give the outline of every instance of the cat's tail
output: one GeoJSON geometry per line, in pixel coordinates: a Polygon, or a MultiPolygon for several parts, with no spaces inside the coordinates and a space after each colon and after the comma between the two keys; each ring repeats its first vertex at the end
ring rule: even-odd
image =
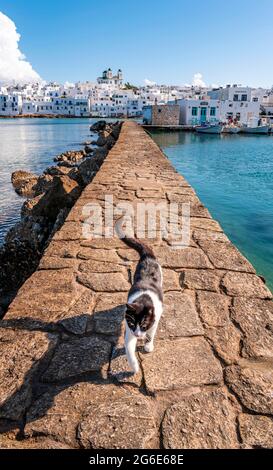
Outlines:
{"type": "Polygon", "coordinates": [[[123,233],[122,234],[121,227],[122,219],[120,219],[116,222],[115,227],[115,229],[117,234],[123,241],[126,245],[135,250],[139,253],[141,257],[149,257],[155,259],[156,259],[156,257],[152,249],[142,242],[136,238],[128,237],[123,233]]]}
{"type": "Polygon", "coordinates": [[[156,258],[154,253],[152,249],[145,244],[134,238],[130,238],[125,236],[122,239],[126,245],[134,249],[139,253],[141,257],[147,256],[151,258],[156,258]]]}

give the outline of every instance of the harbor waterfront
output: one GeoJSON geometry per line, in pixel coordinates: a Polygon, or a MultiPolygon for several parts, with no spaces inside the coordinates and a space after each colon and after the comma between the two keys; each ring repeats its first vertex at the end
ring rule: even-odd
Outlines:
{"type": "MultiPolygon", "coordinates": [[[[272,181],[273,169],[272,150],[273,136],[237,135],[201,135],[185,132],[152,132],[153,138],[164,151],[178,171],[186,177],[195,189],[200,198],[223,227],[229,237],[254,265],[259,273],[265,277],[269,287],[273,290],[273,271],[271,261],[273,257],[273,243],[271,234],[273,230],[273,186],[272,181]]],[[[53,165],[53,158],[64,151],[82,148],[81,143],[90,139],[89,125],[97,119],[31,119],[9,120],[0,120],[0,162],[1,166],[0,179],[2,194],[0,204],[0,243],[2,243],[6,233],[19,219],[23,199],[17,195],[11,185],[10,178],[12,172],[19,169],[40,173],[48,166],[53,165]]]]}
{"type": "Polygon", "coordinates": [[[260,275],[264,276],[270,289],[273,290],[273,241],[272,237],[273,229],[273,136],[237,135],[203,135],[186,132],[169,132],[153,131],[151,134],[153,138],[169,158],[178,171],[185,176],[196,191],[201,200],[210,211],[213,217],[219,222],[230,239],[249,260],[253,264],[260,275]]]}

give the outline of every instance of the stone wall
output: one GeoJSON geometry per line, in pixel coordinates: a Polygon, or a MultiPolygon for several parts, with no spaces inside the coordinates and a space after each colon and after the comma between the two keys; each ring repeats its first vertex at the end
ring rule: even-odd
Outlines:
{"type": "Polygon", "coordinates": [[[161,105],[155,104],[152,108],[152,125],[167,126],[175,126],[179,125],[180,110],[180,106],[178,105],[161,105]]]}
{"type": "Polygon", "coordinates": [[[251,265],[231,243],[183,177],[178,174],[151,138],[134,122],[124,122],[118,141],[108,155],[100,170],[73,207],[60,231],[56,233],[37,270],[24,284],[0,324],[0,448],[9,448],[234,448],[273,447],[273,366],[273,318],[272,295],[251,265]],[[190,246],[181,250],[174,250],[168,241],[157,236],[147,241],[153,248],[163,268],[165,300],[165,312],[160,324],[154,352],[148,355],[139,349],[140,372],[134,376],[129,374],[123,347],[123,325],[124,305],[138,256],[117,238],[84,239],[82,234],[83,208],[90,201],[104,201],[104,194],[113,194],[115,204],[121,201],[140,202],[191,202],[191,229],[190,246]]]}

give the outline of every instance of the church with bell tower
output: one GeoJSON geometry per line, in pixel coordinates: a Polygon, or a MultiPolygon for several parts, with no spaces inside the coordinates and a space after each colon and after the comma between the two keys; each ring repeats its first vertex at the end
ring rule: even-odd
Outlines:
{"type": "Polygon", "coordinates": [[[97,80],[98,84],[103,84],[121,86],[123,83],[123,74],[121,69],[118,70],[116,75],[113,75],[112,69],[111,68],[107,68],[109,69],[104,70],[101,77],[97,77],[99,78],[97,80]]]}

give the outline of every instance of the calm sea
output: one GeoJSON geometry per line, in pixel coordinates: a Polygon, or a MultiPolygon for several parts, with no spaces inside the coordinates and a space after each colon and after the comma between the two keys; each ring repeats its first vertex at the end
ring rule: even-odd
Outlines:
{"type": "Polygon", "coordinates": [[[20,216],[20,209],[23,202],[23,199],[16,195],[11,184],[10,179],[12,172],[19,169],[31,171],[38,174],[42,173],[46,167],[53,165],[53,158],[57,155],[67,150],[78,149],[82,149],[81,143],[92,138],[89,128],[92,122],[94,122],[98,119],[0,119],[0,188],[1,192],[0,197],[0,244],[2,243],[5,235],[9,228],[17,222],[20,216]]]}
{"type": "Polygon", "coordinates": [[[213,217],[219,221],[228,236],[240,250],[252,263],[260,274],[265,276],[268,285],[273,291],[273,136],[235,135],[199,135],[192,133],[176,132],[178,133],[153,133],[153,138],[163,150],[177,170],[185,176],[189,182],[193,186],[204,205],[208,207],[213,217]]]}

